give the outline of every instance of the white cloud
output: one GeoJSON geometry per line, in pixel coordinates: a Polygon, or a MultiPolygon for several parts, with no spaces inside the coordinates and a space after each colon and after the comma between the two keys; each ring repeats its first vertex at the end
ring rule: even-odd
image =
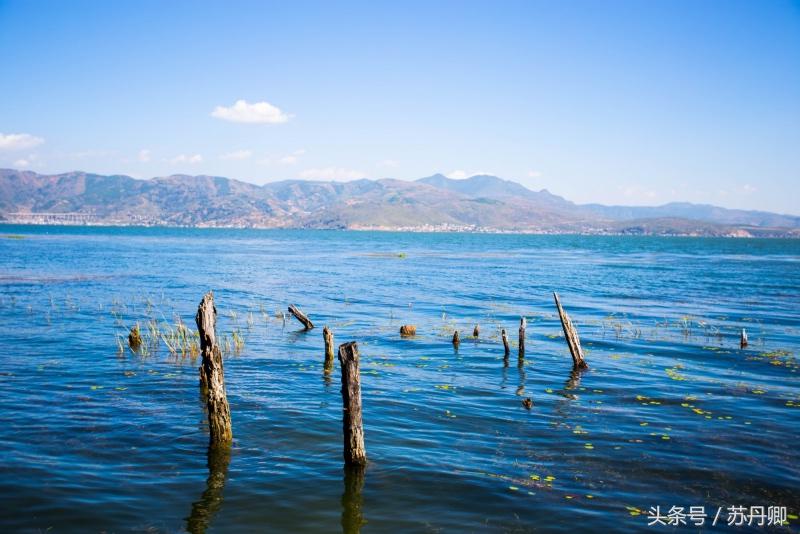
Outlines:
{"type": "Polygon", "coordinates": [[[528,177],[535,178],[541,177],[542,175],[541,171],[533,170],[527,173],[528,177]]]}
{"type": "Polygon", "coordinates": [[[326,167],[328,168],[312,169],[308,169],[299,173],[299,176],[304,179],[332,180],[339,181],[354,180],[364,178],[367,174],[360,171],[349,169],[333,167],[326,167]]]}
{"type": "Polygon", "coordinates": [[[180,163],[187,163],[191,164],[202,163],[203,159],[202,155],[198,154],[190,155],[180,154],[171,160],[171,163],[175,164],[180,163]]]}
{"type": "Polygon", "coordinates": [[[251,150],[241,149],[243,150],[238,150],[226,153],[221,155],[219,159],[228,160],[244,160],[249,158],[253,155],[251,150]]]}
{"type": "Polygon", "coordinates": [[[31,162],[25,159],[20,159],[15,161],[14,160],[13,166],[16,168],[24,168],[29,167],[30,163],[31,162]]]}
{"type": "Polygon", "coordinates": [[[10,151],[15,150],[23,150],[32,148],[44,143],[44,139],[27,134],[4,134],[0,133],[0,150],[6,150],[10,151]]]}
{"type": "Polygon", "coordinates": [[[749,184],[744,184],[741,189],[743,193],[748,194],[753,193],[757,191],[757,188],[749,184]]]}
{"type": "Polygon", "coordinates": [[[244,100],[237,100],[232,107],[217,106],[211,114],[212,117],[233,122],[246,123],[251,123],[274,124],[287,122],[292,116],[285,113],[275,106],[265,101],[250,104],[244,100]]]}
{"type": "Polygon", "coordinates": [[[306,151],[302,149],[293,152],[280,158],[279,162],[286,165],[296,164],[299,158],[299,157],[303,155],[306,151]]]}
{"type": "Polygon", "coordinates": [[[141,162],[146,163],[150,161],[151,159],[151,151],[148,149],[143,149],[139,151],[138,156],[138,160],[141,162]]]}

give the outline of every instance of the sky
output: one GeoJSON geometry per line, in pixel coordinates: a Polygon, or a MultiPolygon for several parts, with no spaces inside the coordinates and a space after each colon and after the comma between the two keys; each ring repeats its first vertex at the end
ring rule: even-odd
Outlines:
{"type": "Polygon", "coordinates": [[[285,179],[421,178],[438,172],[456,178],[486,173],[514,180],[536,190],[544,188],[579,203],[656,205],[679,200],[800,215],[800,2],[719,0],[431,2],[201,2],[0,0],[0,166],[54,174],[73,170],[147,178],[175,174],[213,174],[260,184],[285,179]]]}

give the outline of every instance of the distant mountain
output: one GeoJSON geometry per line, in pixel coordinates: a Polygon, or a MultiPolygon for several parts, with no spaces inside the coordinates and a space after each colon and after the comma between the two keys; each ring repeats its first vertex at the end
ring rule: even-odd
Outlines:
{"type": "Polygon", "coordinates": [[[122,175],[108,176],[82,172],[49,175],[6,169],[0,171],[0,219],[9,222],[250,227],[502,231],[557,233],[766,236],[800,236],[800,217],[752,211],[730,210],[713,206],[676,203],[658,207],[603,206],[598,204],[578,205],[545,190],[532,191],[515,182],[483,174],[458,181],[439,174],[411,182],[391,179],[332,182],[289,180],[259,186],[223,177],[178,175],[142,180],[122,175]]]}
{"type": "Polygon", "coordinates": [[[676,202],[654,207],[608,206],[597,204],[589,204],[581,206],[600,217],[615,220],[625,220],[659,218],[680,218],[724,224],[764,227],[782,227],[795,228],[800,227],[800,216],[782,215],[768,212],[728,209],[706,204],[694,204],[686,202],[676,202]]]}
{"type": "Polygon", "coordinates": [[[574,206],[574,204],[557,195],[553,195],[545,189],[535,192],[515,182],[488,175],[477,175],[463,179],[452,179],[440,174],[435,175],[417,180],[417,182],[427,184],[440,189],[452,191],[468,197],[497,199],[504,200],[512,198],[517,199],[525,199],[542,206],[565,208],[574,206]]]}

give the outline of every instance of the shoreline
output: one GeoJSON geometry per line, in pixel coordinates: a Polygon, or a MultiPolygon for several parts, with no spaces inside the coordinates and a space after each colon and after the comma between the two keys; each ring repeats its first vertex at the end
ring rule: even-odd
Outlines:
{"type": "Polygon", "coordinates": [[[414,227],[397,226],[341,227],[336,228],[314,227],[247,226],[243,225],[181,225],[159,224],[129,224],[117,222],[83,224],[79,223],[61,223],[55,224],[39,222],[22,222],[0,221],[0,228],[8,226],[21,227],[80,228],[136,228],[220,230],[302,231],[361,232],[452,234],[522,235],[550,236],[623,237],[666,237],[697,238],[758,239],[800,239],[800,233],[784,229],[761,228],[753,227],[748,229],[761,235],[755,235],[749,231],[733,231],[725,233],[686,233],[618,231],[599,229],[592,231],[584,231],[501,229],[480,227],[459,227],[447,225],[426,225],[414,227]]]}

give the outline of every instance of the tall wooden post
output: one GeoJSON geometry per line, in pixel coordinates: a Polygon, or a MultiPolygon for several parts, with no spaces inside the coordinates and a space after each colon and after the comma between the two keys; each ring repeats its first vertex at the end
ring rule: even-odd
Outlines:
{"type": "Polygon", "coordinates": [[[519,352],[518,354],[519,358],[524,358],[525,352],[525,335],[527,322],[525,317],[521,317],[520,321],[519,332],[519,352]]]}
{"type": "Polygon", "coordinates": [[[325,351],[324,370],[326,374],[330,373],[333,367],[334,349],[334,341],[332,333],[327,326],[324,326],[323,331],[323,335],[325,347],[325,351]]]}
{"type": "Polygon", "coordinates": [[[504,356],[507,358],[510,352],[509,344],[507,334],[505,329],[501,329],[501,336],[504,348],[504,356]]]}
{"type": "Polygon", "coordinates": [[[358,347],[356,342],[349,342],[339,346],[338,356],[340,363],[342,380],[343,420],[344,452],[344,460],[347,465],[366,465],[367,460],[364,442],[364,434],[363,429],[358,347]]]}
{"type": "Polygon", "coordinates": [[[565,336],[573,361],[573,367],[576,369],[581,369],[589,367],[585,361],[578,334],[570,318],[561,305],[558,294],[554,292],[554,297],[562,326],[565,336]]]}
{"type": "Polygon", "coordinates": [[[747,334],[745,329],[744,328],[741,330],[740,343],[740,348],[746,348],[748,345],[748,339],[747,334]]]}
{"type": "Polygon", "coordinates": [[[454,333],[452,340],[452,343],[455,349],[458,349],[460,342],[459,334],[457,330],[455,330],[454,333]]]}
{"type": "Polygon", "coordinates": [[[213,292],[209,291],[202,299],[198,307],[196,319],[200,340],[200,349],[202,358],[201,369],[201,386],[206,385],[210,440],[212,444],[223,444],[232,442],[231,414],[225,390],[223,362],[215,331],[217,314],[213,299],[213,292]]]}
{"type": "Polygon", "coordinates": [[[477,325],[474,326],[473,335],[474,338],[478,338],[479,336],[479,325],[475,324],[477,325]]]}

